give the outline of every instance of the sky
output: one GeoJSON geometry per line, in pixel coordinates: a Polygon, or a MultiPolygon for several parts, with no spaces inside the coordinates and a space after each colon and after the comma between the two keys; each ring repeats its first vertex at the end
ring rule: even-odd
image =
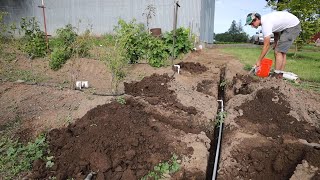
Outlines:
{"type": "MultiPolygon", "coordinates": [[[[248,13],[256,12],[262,15],[272,12],[272,9],[268,7],[265,7],[267,2],[264,0],[216,0],[215,13],[214,32],[217,34],[227,32],[230,27],[233,20],[234,20],[238,23],[241,21],[242,26],[244,31],[251,36],[257,32],[258,30],[249,26],[244,26],[246,17],[248,13]]],[[[261,27],[257,28],[261,30],[261,27]]]]}

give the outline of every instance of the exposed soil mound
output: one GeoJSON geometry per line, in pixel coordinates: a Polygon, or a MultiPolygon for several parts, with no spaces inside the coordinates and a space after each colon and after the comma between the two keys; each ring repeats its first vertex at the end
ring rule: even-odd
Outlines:
{"type": "Polygon", "coordinates": [[[257,127],[259,133],[267,137],[277,138],[281,136],[286,135],[298,138],[307,140],[309,142],[316,142],[320,141],[320,135],[315,127],[311,127],[307,122],[303,121],[298,121],[290,115],[291,108],[284,95],[277,90],[272,88],[270,89],[262,89],[256,92],[256,97],[251,101],[247,102],[243,104],[238,108],[235,109],[243,111],[243,116],[239,117],[237,121],[241,125],[246,126],[247,121],[260,125],[257,127]]]}
{"type": "Polygon", "coordinates": [[[183,106],[180,102],[177,102],[177,97],[174,91],[169,89],[168,88],[168,84],[172,79],[167,74],[161,75],[153,74],[152,76],[143,78],[142,80],[138,82],[128,83],[124,83],[125,91],[125,93],[134,96],[139,96],[144,97],[146,101],[153,105],[158,105],[170,106],[181,110],[186,112],[190,114],[197,114],[197,110],[193,107],[187,107],[183,106]]]}
{"type": "Polygon", "coordinates": [[[176,95],[173,90],[169,90],[167,85],[169,81],[171,81],[172,77],[171,79],[167,74],[162,75],[154,74],[152,76],[146,77],[142,79],[142,80],[138,82],[128,83],[124,83],[125,89],[125,93],[134,96],[138,96],[147,97],[147,100],[151,100],[149,97],[153,97],[152,102],[153,105],[161,103],[170,104],[174,103],[176,100],[176,95]]]}
{"type": "Polygon", "coordinates": [[[235,173],[233,177],[238,177],[241,179],[267,179],[285,179],[289,179],[293,174],[295,170],[297,165],[301,163],[302,160],[306,160],[311,166],[318,167],[320,166],[319,155],[320,157],[320,151],[310,147],[299,144],[274,144],[269,146],[253,147],[249,148],[249,147],[238,149],[232,152],[232,153],[239,165],[239,166],[234,167],[238,170],[232,171],[235,173]]]}
{"type": "Polygon", "coordinates": [[[222,160],[220,164],[219,179],[287,179],[294,178],[291,180],[316,178],[320,165],[319,157],[320,153],[320,142],[319,119],[317,117],[319,109],[319,102],[312,99],[318,99],[316,95],[296,89],[287,82],[270,78],[261,79],[258,81],[251,81],[250,77],[241,76],[237,76],[233,79],[233,83],[236,87],[228,89],[236,94],[227,102],[228,115],[225,121],[226,125],[224,136],[222,155],[222,160]]]}
{"type": "Polygon", "coordinates": [[[208,68],[206,66],[202,65],[201,64],[197,62],[198,63],[190,62],[182,62],[178,63],[178,64],[182,70],[183,71],[187,71],[193,74],[200,74],[208,70],[208,68]]]}
{"type": "Polygon", "coordinates": [[[49,134],[50,150],[54,158],[55,165],[51,168],[47,168],[41,163],[35,164],[33,178],[47,179],[51,176],[55,176],[58,179],[65,179],[69,178],[84,179],[86,175],[92,171],[97,172],[97,179],[137,179],[147,174],[156,165],[162,160],[169,160],[173,153],[182,154],[192,153],[192,148],[180,148],[180,152],[176,152],[180,145],[170,135],[168,127],[149,114],[144,111],[144,106],[136,102],[132,99],[127,99],[124,105],[114,102],[100,106],[90,111],[82,118],[77,120],[76,124],[69,125],[67,128],[52,130],[49,134]],[[171,145],[176,142],[175,146],[171,145]]]}
{"type": "Polygon", "coordinates": [[[213,96],[212,89],[214,85],[215,85],[213,80],[203,80],[202,82],[197,84],[197,86],[196,90],[199,92],[201,92],[208,95],[213,96]]]}

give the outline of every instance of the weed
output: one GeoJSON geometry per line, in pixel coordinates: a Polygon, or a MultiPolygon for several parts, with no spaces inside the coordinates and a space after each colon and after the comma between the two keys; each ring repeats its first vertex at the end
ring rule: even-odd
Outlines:
{"type": "Polygon", "coordinates": [[[126,104],[126,101],[124,97],[122,96],[120,96],[116,98],[116,101],[121,104],[123,105],[126,104]]]}
{"type": "Polygon", "coordinates": [[[227,112],[223,111],[223,112],[220,111],[217,116],[216,119],[216,125],[219,125],[223,123],[225,118],[227,117],[227,112]]]}
{"type": "Polygon", "coordinates": [[[160,179],[166,174],[174,173],[180,170],[180,165],[178,162],[178,157],[174,154],[169,161],[161,163],[154,167],[154,170],[149,172],[146,176],[142,177],[141,180],[153,179],[156,180],[160,179]]]}
{"type": "Polygon", "coordinates": [[[220,84],[219,86],[221,87],[225,87],[227,85],[227,81],[225,80],[223,80],[220,84]]]}
{"type": "Polygon", "coordinates": [[[46,139],[44,135],[40,135],[40,136],[36,138],[34,142],[29,142],[28,144],[24,145],[15,140],[9,139],[11,138],[3,137],[0,141],[0,176],[6,179],[11,179],[16,176],[21,172],[26,171],[31,169],[33,161],[40,159],[45,159],[45,156],[48,145],[46,142],[46,139]]]}

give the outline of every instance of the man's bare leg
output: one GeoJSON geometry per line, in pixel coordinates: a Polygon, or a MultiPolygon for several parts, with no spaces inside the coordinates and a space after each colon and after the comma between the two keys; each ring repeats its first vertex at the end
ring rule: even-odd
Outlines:
{"type": "Polygon", "coordinates": [[[283,57],[283,61],[281,67],[281,69],[279,70],[284,71],[286,63],[286,53],[282,53],[283,57]]]}
{"type": "Polygon", "coordinates": [[[281,67],[282,69],[283,59],[283,54],[280,52],[275,52],[275,60],[276,58],[275,66],[275,70],[282,70],[281,67]]]}

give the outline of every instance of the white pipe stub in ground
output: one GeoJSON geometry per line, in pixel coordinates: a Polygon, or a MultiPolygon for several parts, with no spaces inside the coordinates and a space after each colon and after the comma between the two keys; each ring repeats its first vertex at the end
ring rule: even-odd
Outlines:
{"type": "Polygon", "coordinates": [[[175,65],[173,66],[177,68],[178,75],[180,72],[180,65],[175,65]]]}
{"type": "Polygon", "coordinates": [[[89,88],[89,84],[88,81],[76,81],[76,88],[79,89],[85,88],[89,88]]]}

